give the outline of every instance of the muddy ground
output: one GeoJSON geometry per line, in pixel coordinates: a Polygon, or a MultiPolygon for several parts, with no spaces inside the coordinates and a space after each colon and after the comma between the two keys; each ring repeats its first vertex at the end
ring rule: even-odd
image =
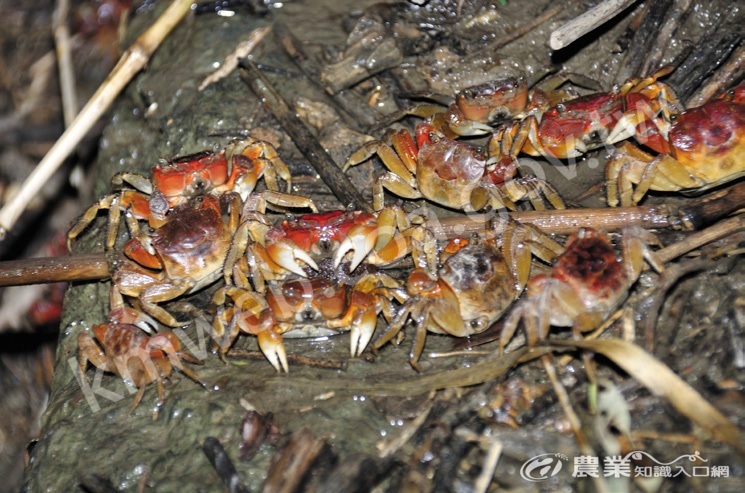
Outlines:
{"type": "MultiPolygon", "coordinates": [[[[385,346],[378,355],[349,359],[347,334],[319,341],[287,340],[288,353],[343,363],[343,370],[292,363],[289,374],[278,375],[262,357],[254,358],[256,341],[243,336],[225,364],[211,353],[204,323],[198,319],[185,330],[205,365],[196,368],[207,389],[176,373],[166,387],[166,400],[154,421],[155,391],[149,388],[134,415],[128,416],[132,395],[119,378],[89,369],[85,384],[73,372],[77,335],[108,317],[108,282],[75,283],[67,292],[49,404],[24,478],[24,491],[224,491],[226,487],[201,448],[209,436],[217,438],[249,491],[275,491],[283,484],[272,464],[286,447],[299,447],[301,462],[289,477],[303,477],[306,490],[327,491],[417,491],[586,490],[637,491],[641,483],[617,479],[605,485],[571,476],[578,457],[592,455],[580,449],[542,364],[536,360],[513,367],[511,356],[497,358],[495,341],[448,358],[431,355],[452,350],[454,338],[429,335],[419,375],[407,364],[411,331],[399,348],[385,346]],[[241,460],[242,428],[249,407],[274,424],[252,459],[241,460]],[[519,474],[526,461],[542,454],[563,454],[563,469],[544,482],[529,482],[519,474]],[[493,473],[489,465],[498,447],[502,451],[493,473]]],[[[402,52],[397,66],[347,92],[347,100],[358,103],[346,113],[321,119],[319,138],[339,164],[365,140],[352,130],[370,131],[364,120],[412,104],[401,94],[427,90],[448,95],[477,83],[522,73],[533,79],[555,68],[588,76],[605,88],[625,79],[636,60],[627,59],[640,32],[627,44],[624,35],[644,5],[637,5],[568,49],[553,53],[546,44],[552,30],[586,10],[587,2],[566,2],[551,19],[496,50],[489,44],[555,6],[556,2],[429,2],[423,8],[409,2],[373,7],[355,2],[304,2],[275,5],[262,15],[240,3],[232,17],[206,13],[186,19],[156,52],[147,69],[128,86],[107,118],[97,151],[95,197],[110,191],[109,177],[122,170],[146,172],[157,159],[222,147],[232,139],[250,134],[274,140],[294,176],[294,193],[311,194],[322,210],[343,206],[319,182],[314,170],[236,72],[200,92],[197,87],[252,30],[280,21],[323,66],[345,47],[347,31],[361,19],[381,23],[402,52]]],[[[736,255],[694,270],[669,289],[657,319],[654,354],[739,427],[743,428],[742,351],[744,267],[736,255]]],[[[557,372],[598,458],[640,449],[666,464],[686,455],[699,455],[710,466],[727,467],[728,477],[671,478],[649,487],[664,491],[742,491],[743,458],[602,356],[594,359],[605,389],[617,388],[621,395],[610,407],[621,416],[627,406],[630,418],[628,439],[605,440],[594,431],[607,415],[591,415],[587,402],[591,390],[580,354],[556,355],[557,372]],[[602,448],[621,443],[619,452],[602,448]]],[[[674,62],[691,47],[717,41],[706,37],[719,32],[722,44],[742,46],[742,11],[728,2],[696,2],[665,44],[658,65],[674,62]],[[735,43],[724,36],[735,31],[735,43]]],[[[604,150],[556,167],[544,160],[524,160],[527,167],[551,181],[569,202],[581,206],[601,206],[604,150]]],[[[288,101],[330,102],[328,95],[309,81],[270,34],[251,56],[288,101]]],[[[627,305],[637,308],[630,324],[615,323],[605,335],[642,341],[658,277],[645,273],[627,305]]],[[[163,6],[159,1],[131,13],[125,43],[147,26],[163,6]]],[[[75,252],[103,251],[103,217],[76,244],[75,252]]],[[[367,198],[378,164],[355,168],[351,175],[367,198]]],[[[210,289],[188,300],[208,313],[210,289]]],[[[422,200],[410,207],[428,207],[442,215],[454,215],[422,200]]],[[[648,203],[665,203],[671,198],[658,193],[648,203]]],[[[662,241],[679,240],[680,233],[667,233],[662,241]]]]}

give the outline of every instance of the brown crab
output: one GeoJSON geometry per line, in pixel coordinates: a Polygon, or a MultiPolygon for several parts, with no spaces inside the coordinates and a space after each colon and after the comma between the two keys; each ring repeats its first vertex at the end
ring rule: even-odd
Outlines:
{"type": "Polygon", "coordinates": [[[344,169],[362,163],[376,153],[389,171],[373,183],[373,206],[375,210],[383,209],[384,189],[406,199],[425,198],[445,207],[468,212],[481,210],[486,207],[516,209],[515,202],[525,197],[529,198],[536,209],[545,209],[546,199],[555,209],[564,208],[564,203],[556,190],[548,183],[534,176],[517,177],[518,169],[516,159],[501,159],[494,163],[488,163],[483,153],[466,143],[450,139],[429,122],[423,122],[416,127],[416,142],[406,129],[390,133],[391,146],[381,141],[373,141],[363,146],[348,159],[344,169]]]}
{"type": "Polygon", "coordinates": [[[125,322],[127,318],[114,315],[110,322],[95,325],[92,330],[93,336],[85,332],[78,333],[78,348],[77,353],[80,375],[83,379],[88,361],[101,370],[119,375],[128,383],[139,389],[129,410],[131,415],[140,403],[147,385],[156,382],[158,397],[158,407],[162,406],[164,399],[163,380],[169,378],[175,367],[191,379],[204,387],[204,384],[197,375],[182,362],[201,364],[202,362],[188,353],[184,352],[178,338],[173,332],[164,331],[152,336],[145,335],[140,328],[125,322]]]}
{"type": "Polygon", "coordinates": [[[463,337],[469,336],[485,330],[505,312],[519,296],[528,280],[531,266],[531,252],[549,261],[559,246],[535,228],[512,224],[500,249],[492,240],[467,240],[462,238],[451,241],[443,252],[444,261],[441,268],[434,273],[419,267],[410,272],[406,285],[409,298],[401,307],[382,336],[374,342],[373,348],[378,349],[394,338],[410,317],[415,324],[416,330],[410,361],[413,368],[419,371],[418,361],[422,353],[427,332],[463,337]]]}
{"type": "Polygon", "coordinates": [[[221,277],[226,257],[239,222],[240,198],[234,194],[227,194],[219,197],[212,195],[199,196],[172,209],[165,224],[142,235],[138,234],[125,245],[125,254],[118,262],[112,275],[111,306],[115,308],[123,306],[122,295],[136,299],[143,311],[165,325],[173,327],[184,325],[158,304],[195,292],[211,284],[221,277]],[[223,219],[223,213],[228,208],[228,220],[223,219]]]}

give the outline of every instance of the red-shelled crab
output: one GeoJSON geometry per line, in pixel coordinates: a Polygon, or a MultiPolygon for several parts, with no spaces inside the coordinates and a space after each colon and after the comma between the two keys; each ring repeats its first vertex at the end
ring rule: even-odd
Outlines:
{"type": "MultiPolygon", "coordinates": [[[[223,266],[239,221],[240,199],[236,194],[225,194],[219,197],[212,195],[204,195],[193,198],[188,202],[174,207],[169,214],[167,223],[144,234],[137,234],[125,244],[124,255],[116,264],[112,277],[113,284],[111,292],[112,308],[124,306],[120,295],[135,298],[143,311],[169,327],[184,325],[158,304],[195,292],[213,283],[222,276],[223,266]],[[227,220],[222,217],[224,212],[228,213],[227,220]]],[[[137,230],[136,220],[132,227],[137,230]]]]}
{"type": "Polygon", "coordinates": [[[563,159],[578,157],[589,151],[631,136],[636,132],[638,126],[663,125],[674,115],[682,111],[682,106],[674,92],[658,79],[668,74],[672,68],[666,67],[645,78],[632,78],[614,91],[596,93],[560,102],[538,114],[532,114],[520,120],[502,126],[495,132],[488,145],[490,162],[516,157],[520,152],[534,156],[563,159]]]}
{"type": "Polygon", "coordinates": [[[236,235],[227,263],[236,266],[233,272],[225,271],[226,284],[246,285],[245,276],[241,271],[242,262],[238,261],[245,255],[246,263],[242,271],[249,270],[254,287],[263,293],[265,281],[280,280],[292,275],[307,277],[307,269],[318,270],[317,262],[323,259],[332,259],[335,269],[348,257],[350,273],[363,261],[371,265],[387,265],[411,253],[417,258],[423,257],[433,264],[436,258],[434,240],[423,228],[413,225],[401,209],[397,207],[387,207],[375,214],[360,211],[341,210],[288,217],[277,226],[272,226],[264,216],[258,215],[246,219],[236,235]]]}
{"type": "Polygon", "coordinates": [[[352,285],[323,278],[286,280],[269,284],[264,295],[242,287],[225,287],[216,293],[214,299],[219,308],[213,323],[216,339],[221,342],[221,354],[226,353],[240,332],[256,336],[261,350],[277,371],[289,371],[283,337],[311,337],[331,335],[350,330],[352,356],[360,355],[371,339],[377,323],[377,314],[381,312],[389,319],[393,313],[392,299],[403,300],[405,296],[397,281],[384,274],[377,273],[364,275],[352,285]]]}
{"type": "Polygon", "coordinates": [[[391,340],[400,332],[409,318],[415,323],[416,330],[410,362],[415,369],[419,370],[418,361],[423,350],[427,332],[463,337],[479,333],[486,329],[504,313],[520,295],[529,277],[531,266],[531,252],[549,261],[560,247],[535,228],[512,225],[504,237],[502,248],[498,247],[492,240],[462,239],[452,240],[443,251],[443,265],[435,273],[419,267],[410,272],[406,285],[409,298],[401,307],[382,336],[374,342],[373,348],[378,349],[391,340]]]}
{"type": "Polygon", "coordinates": [[[577,338],[582,333],[596,328],[617,309],[627,296],[629,289],[637,280],[642,270],[645,260],[656,270],[661,271],[663,267],[647,245],[657,241],[652,234],[640,228],[633,227],[622,231],[622,251],[620,256],[605,233],[589,228],[582,228],[568,240],[565,251],[556,259],[550,273],[535,275],[528,283],[525,295],[507,318],[499,344],[504,347],[511,338],[521,320],[525,325],[528,345],[532,345],[546,338],[550,326],[571,327],[577,338]]]}
{"type": "Polygon", "coordinates": [[[92,330],[93,336],[85,332],[78,333],[78,348],[77,353],[80,378],[84,378],[86,368],[88,361],[101,370],[119,375],[129,384],[134,385],[138,390],[130,410],[131,415],[141,402],[146,386],[154,382],[157,386],[159,407],[164,401],[163,380],[169,378],[175,367],[191,379],[203,386],[205,385],[196,374],[182,362],[201,364],[201,361],[184,351],[178,338],[173,332],[165,331],[153,336],[148,336],[130,322],[135,321],[120,315],[113,315],[109,322],[95,325],[92,330]]]}
{"type": "Polygon", "coordinates": [[[649,190],[662,191],[700,191],[739,178],[745,174],[745,86],[739,86],[719,98],[676,115],[668,129],[655,125],[648,125],[644,131],[636,131],[635,139],[660,154],[653,156],[626,141],[619,147],[607,164],[606,171],[608,202],[609,206],[629,206],[638,203],[649,190]]]}
{"type": "Polygon", "coordinates": [[[220,195],[226,193],[237,193],[245,202],[251,196],[255,210],[263,211],[266,206],[306,208],[316,211],[313,202],[309,199],[279,191],[278,176],[287,183],[288,191],[291,185],[291,177],[288,169],[271,144],[251,139],[234,141],[219,153],[206,151],[159,162],[151,168],[151,178],[128,172],[119,173],[111,180],[115,187],[131,186],[104,197],[88,208],[68,233],[69,244],[87,228],[101,210],[109,210],[109,228],[106,246],[112,248],[117,236],[121,211],[131,211],[135,218],[148,221],[150,227],[157,227],[167,221],[166,214],[174,207],[184,203],[196,196],[204,194],[220,195]],[[268,190],[258,193],[253,193],[257,183],[263,176],[268,190]]]}
{"type": "Polygon", "coordinates": [[[489,165],[485,156],[473,146],[445,137],[432,123],[424,122],[416,127],[416,142],[406,129],[389,133],[391,145],[378,141],[373,141],[363,146],[348,159],[344,169],[359,164],[377,154],[389,171],[373,183],[373,206],[376,211],[382,209],[384,200],[384,189],[406,199],[425,198],[445,207],[467,211],[477,211],[486,207],[515,209],[515,202],[525,197],[529,198],[537,209],[545,209],[544,197],[556,208],[563,208],[564,204],[558,193],[550,184],[533,176],[517,177],[517,166],[515,160],[503,160],[489,165]]]}

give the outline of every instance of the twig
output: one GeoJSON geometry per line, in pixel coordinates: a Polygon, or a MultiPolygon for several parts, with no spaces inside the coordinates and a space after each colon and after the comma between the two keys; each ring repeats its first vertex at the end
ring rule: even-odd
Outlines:
{"type": "Polygon", "coordinates": [[[273,87],[254,63],[246,59],[242,59],[238,62],[242,69],[241,76],[264,105],[268,108],[291,138],[293,142],[306,157],[324,182],[342,204],[353,204],[357,209],[372,212],[371,207],[368,203],[308,129],[305,125],[289,107],[282,97],[273,87]]]}
{"type": "Polygon", "coordinates": [[[735,83],[738,73],[741,78],[745,64],[745,42],[733,52],[727,62],[723,65],[710,77],[708,82],[702,86],[690,97],[686,103],[687,107],[693,107],[701,105],[708,101],[717,94],[721,92],[730,84],[734,81],[735,83]]]}
{"type": "MultiPolygon", "coordinates": [[[[633,207],[570,209],[547,211],[521,211],[502,214],[520,223],[535,225],[546,233],[564,235],[574,233],[579,227],[591,227],[608,231],[617,231],[625,227],[634,225],[647,229],[659,229],[673,227],[686,230],[694,230],[712,223],[745,206],[745,182],[741,182],[726,189],[695,200],[695,205],[683,206],[674,214],[665,206],[639,206],[633,207]]],[[[109,267],[102,253],[57,257],[50,257],[0,262],[0,286],[34,284],[64,281],[78,281],[104,279],[109,277],[109,267]]],[[[446,240],[461,236],[502,234],[497,228],[486,231],[486,226],[495,216],[487,214],[475,214],[465,216],[428,220],[425,224],[439,240],[446,240]]],[[[685,241],[658,251],[661,260],[668,261],[712,241],[742,229],[745,222],[745,217],[737,216],[691,236],[685,241]]]]}
{"type": "Polygon", "coordinates": [[[658,0],[651,2],[647,2],[650,6],[648,9],[643,7],[639,15],[641,16],[640,22],[630,43],[626,50],[615,79],[618,84],[624,83],[628,78],[646,75],[641,73],[641,67],[655,40],[659,31],[659,28],[671,7],[673,0],[658,0]]]}
{"type": "MultiPolygon", "coordinates": [[[[585,434],[582,429],[581,421],[573,409],[571,404],[571,400],[565,388],[561,383],[558,377],[550,353],[541,357],[541,361],[552,384],[561,406],[567,419],[570,423],[580,450],[585,455],[593,456],[596,455],[585,434]]],[[[596,490],[600,492],[607,492],[607,487],[606,482],[599,478],[594,478],[594,485],[596,490]]]]}
{"type": "Polygon", "coordinates": [[[657,251],[656,255],[663,263],[672,260],[712,242],[728,236],[737,232],[745,230],[745,214],[741,214],[732,218],[723,221],[702,231],[692,234],[682,241],[673,244],[657,251]]]}
{"type": "Polygon", "coordinates": [[[550,40],[550,47],[554,50],[558,50],[567,46],[586,34],[607,22],[619,14],[637,0],[606,0],[555,30],[551,33],[550,40]]]}
{"type": "Polygon", "coordinates": [[[681,19],[686,15],[692,4],[692,0],[675,0],[667,16],[660,27],[656,37],[646,56],[640,72],[641,75],[649,74],[655,71],[660,65],[664,52],[677,28],[681,25],[681,19]]]}
{"type": "Polygon", "coordinates": [[[537,17],[527,23],[520,26],[513,31],[499,38],[480,48],[476,51],[464,57],[459,63],[463,63],[471,61],[485,52],[493,52],[505,46],[515,40],[523,36],[532,30],[556,16],[566,8],[564,5],[556,5],[537,17]]]}
{"type": "Polygon", "coordinates": [[[56,282],[96,280],[104,279],[110,277],[109,266],[103,254],[85,254],[56,257],[32,258],[19,260],[0,262],[0,287],[6,286],[35,284],[56,282]]]}
{"type": "Polygon", "coordinates": [[[687,102],[693,94],[708,77],[728,60],[742,42],[741,26],[733,22],[722,21],[713,29],[708,31],[694,46],[691,52],[665,82],[671,86],[681,100],[687,102]]]}
{"type": "Polygon", "coordinates": [[[207,76],[198,87],[198,91],[202,91],[210,85],[226,77],[238,67],[238,59],[247,57],[253,50],[266,36],[271,30],[271,26],[267,25],[253,30],[245,40],[239,43],[236,47],[225,59],[222,65],[216,70],[207,76]]]}
{"type": "Polygon", "coordinates": [[[314,83],[330,102],[340,109],[339,114],[350,127],[357,131],[363,131],[361,126],[370,127],[376,123],[379,113],[373,108],[366,104],[360,104],[359,98],[349,91],[343,90],[332,96],[327,93],[321,84],[320,79],[321,69],[306,52],[302,44],[284,24],[277,22],[274,26],[274,31],[276,38],[287,54],[306,76],[310,80],[314,83]]]}
{"type": "Polygon", "coordinates": [[[267,477],[263,487],[263,493],[285,493],[301,491],[302,481],[317,461],[324,456],[331,453],[329,445],[322,439],[318,438],[310,429],[303,427],[293,432],[287,445],[273,460],[267,472],[267,477]]]}
{"type": "Polygon", "coordinates": [[[70,32],[67,24],[70,7],[70,0],[58,0],[56,9],[54,13],[54,29],[55,47],[57,55],[57,61],[60,83],[61,96],[65,126],[69,127],[73,121],[77,113],[78,107],[75,85],[75,80],[72,61],[70,32]]]}
{"type": "Polygon", "coordinates": [[[146,65],[150,57],[163,40],[191,9],[192,0],[175,0],[148,30],[138,37],[134,44],[127,50],[104,82],[67,129],[48,152],[24,183],[16,196],[0,210],[0,241],[6,237],[30,202],[87,133],[131,79],[146,65]]]}

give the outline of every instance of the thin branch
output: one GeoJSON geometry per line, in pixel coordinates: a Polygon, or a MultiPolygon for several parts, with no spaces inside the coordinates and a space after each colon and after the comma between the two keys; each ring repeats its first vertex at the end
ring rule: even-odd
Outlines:
{"type": "Polygon", "coordinates": [[[76,93],[76,87],[72,59],[72,43],[68,23],[70,4],[70,0],[58,0],[56,9],[54,13],[54,31],[55,45],[60,83],[61,96],[65,126],[69,127],[74,120],[78,110],[78,103],[76,93]]]}
{"type": "MultiPolygon", "coordinates": [[[[545,211],[522,211],[503,214],[516,222],[535,225],[546,233],[564,235],[571,234],[581,227],[591,227],[608,231],[617,231],[632,225],[648,229],[661,229],[673,227],[686,230],[691,230],[711,224],[735,211],[745,207],[745,181],[731,186],[725,190],[713,193],[703,199],[697,198],[694,205],[680,207],[676,213],[671,213],[666,206],[641,206],[633,207],[572,209],[545,211]]],[[[35,258],[14,261],[0,262],[0,286],[34,284],[64,281],[76,281],[104,279],[109,277],[109,268],[103,253],[57,257],[35,258]]],[[[437,239],[446,240],[461,236],[482,235],[498,235],[503,232],[491,224],[488,232],[486,227],[495,216],[487,214],[475,214],[463,216],[429,220],[423,225],[431,230],[437,239]]],[[[706,244],[745,228],[745,214],[725,220],[707,229],[694,234],[683,241],[657,251],[660,260],[668,261],[706,244]]]]}
{"type": "Polygon", "coordinates": [[[533,19],[525,24],[520,26],[513,31],[500,37],[463,58],[460,63],[464,63],[473,60],[485,52],[493,52],[503,47],[521,37],[554,17],[567,8],[563,5],[556,5],[537,17],[533,19]]]}
{"type": "Polygon", "coordinates": [[[567,46],[586,34],[607,22],[619,14],[637,0],[606,0],[555,30],[551,33],[550,40],[550,47],[554,50],[558,50],[567,46]]]}
{"type": "Polygon", "coordinates": [[[75,148],[132,78],[146,65],[152,54],[171,31],[191,10],[192,0],[175,0],[148,30],[143,33],[125,53],[104,82],[67,129],[40,162],[24,183],[16,196],[0,210],[0,240],[4,239],[33,198],[37,196],[38,192],[75,148]]]}
{"type": "Polygon", "coordinates": [[[242,69],[241,76],[260,100],[271,112],[291,138],[293,142],[306,157],[324,182],[342,204],[353,204],[357,209],[372,212],[370,205],[351,182],[348,177],[329,155],[323,147],[294,112],[289,107],[282,97],[273,87],[254,63],[242,58],[239,62],[242,69]]]}

